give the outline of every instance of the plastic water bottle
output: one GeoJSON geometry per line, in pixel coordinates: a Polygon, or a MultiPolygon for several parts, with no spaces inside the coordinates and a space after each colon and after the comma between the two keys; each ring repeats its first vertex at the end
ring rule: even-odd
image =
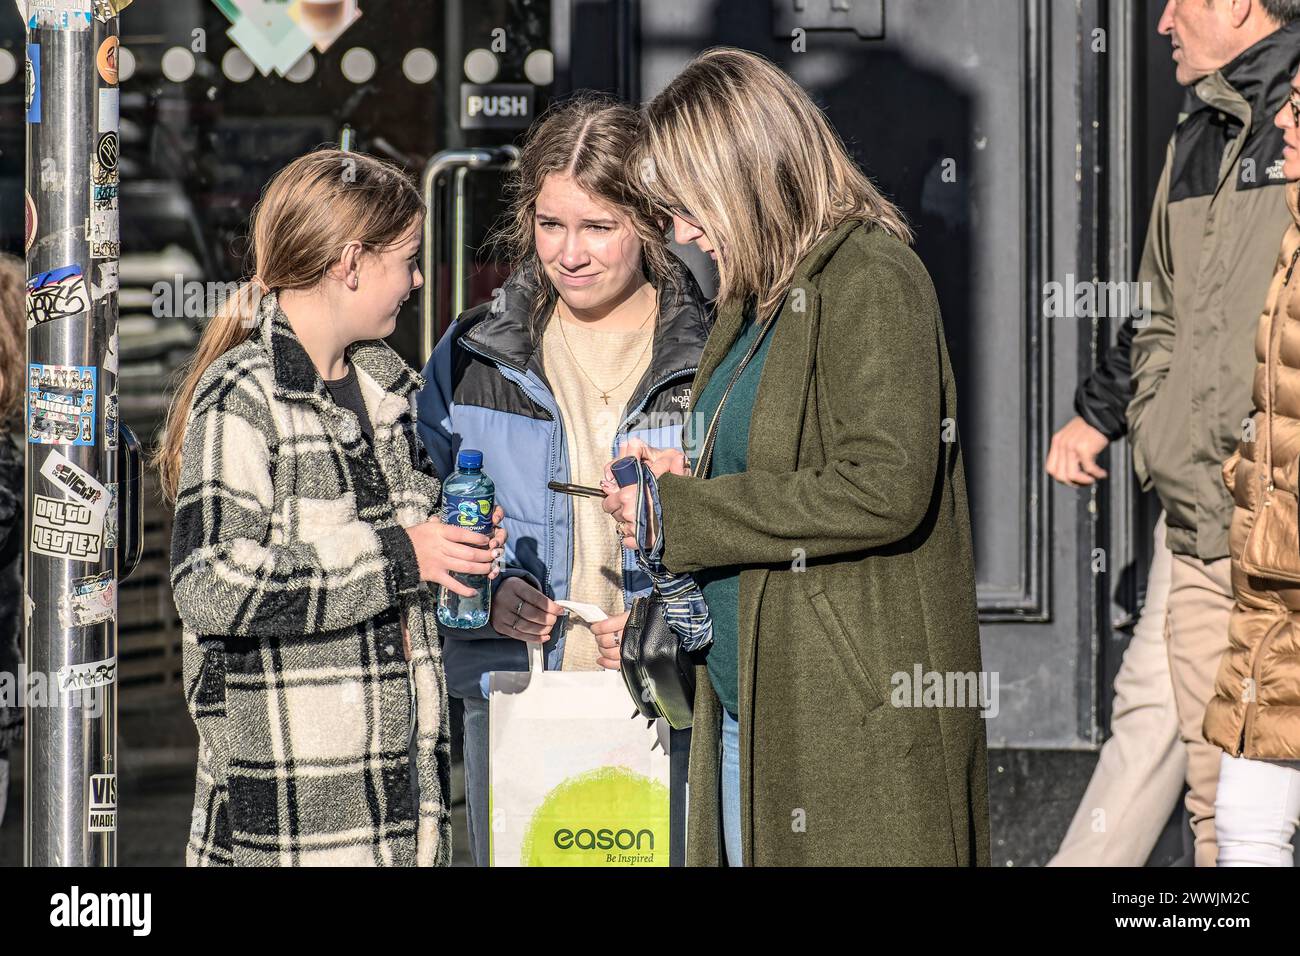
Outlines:
{"type": "MultiPolygon", "coordinates": [[[[463,449],[457,455],[457,469],[443,483],[443,519],[445,523],[490,536],[493,528],[491,517],[494,507],[495,485],[482,470],[483,455],[480,450],[463,449]]],[[[477,589],[472,597],[464,597],[440,585],[437,606],[437,616],[440,623],[452,628],[479,628],[489,622],[491,587],[487,575],[470,575],[452,572],[453,579],[477,589]]]]}

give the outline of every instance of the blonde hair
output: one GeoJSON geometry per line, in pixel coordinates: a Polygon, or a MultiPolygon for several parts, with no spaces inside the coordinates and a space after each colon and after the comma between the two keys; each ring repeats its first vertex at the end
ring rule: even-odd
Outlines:
{"type": "Polygon", "coordinates": [[[718,250],[719,305],[756,301],[760,318],[775,312],[790,285],[798,263],[820,240],[846,220],[858,220],[874,224],[909,245],[913,236],[901,212],[880,193],[849,155],[824,114],[789,76],[758,54],[721,46],[701,53],[645,109],[645,127],[636,149],[630,153],[631,174],[654,204],[670,210],[685,211],[698,222],[718,250]]]}
{"type": "Polygon", "coordinates": [[[531,330],[536,340],[555,307],[557,293],[535,251],[535,204],[548,175],[554,173],[571,177],[584,192],[626,214],[642,248],[643,271],[656,287],[665,282],[675,287],[676,273],[671,266],[665,236],[667,222],[627,175],[624,159],[634,146],[641,129],[641,118],[633,108],[603,95],[583,93],[551,107],[531,128],[517,168],[508,181],[509,207],[502,226],[497,229],[490,240],[506,249],[512,271],[521,273],[536,291],[530,308],[531,330]]]}
{"type": "Polygon", "coordinates": [[[182,378],[170,405],[163,436],[154,459],[160,473],[163,495],[174,502],[180,471],[180,459],[189,412],[198,383],[213,362],[254,334],[260,292],[310,289],[318,285],[349,242],[360,240],[366,252],[375,253],[398,243],[425,213],[424,202],[409,176],[397,166],[361,153],[322,148],[292,161],[273,176],[251,214],[247,256],[254,266],[252,279],[225,300],[203,332],[192,361],[182,371],[182,378]]]}
{"type": "Polygon", "coordinates": [[[26,264],[24,260],[8,254],[0,254],[0,430],[21,427],[22,394],[24,389],[26,346],[26,264]]]}

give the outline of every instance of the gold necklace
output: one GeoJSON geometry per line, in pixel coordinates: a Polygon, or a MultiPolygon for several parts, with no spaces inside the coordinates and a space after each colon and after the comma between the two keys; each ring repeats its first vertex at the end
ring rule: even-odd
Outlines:
{"type": "MultiPolygon", "coordinates": [[[[564,330],[564,323],[561,307],[562,300],[558,300],[557,305],[557,311],[556,320],[559,324],[562,340],[574,363],[585,378],[600,395],[605,404],[608,405],[610,393],[622,386],[636,369],[653,339],[653,335],[647,337],[642,349],[633,363],[628,373],[614,386],[608,389],[603,389],[594,382],[576,356],[567,340],[567,336],[564,330]]],[[[643,321],[636,331],[640,331],[658,310],[658,304],[657,299],[651,311],[643,321]]]]}

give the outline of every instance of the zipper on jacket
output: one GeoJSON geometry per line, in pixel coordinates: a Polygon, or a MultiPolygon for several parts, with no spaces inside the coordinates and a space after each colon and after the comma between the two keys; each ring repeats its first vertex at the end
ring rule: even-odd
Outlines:
{"type": "Polygon", "coordinates": [[[612,457],[617,455],[619,442],[619,437],[626,434],[625,430],[630,421],[638,415],[650,401],[653,396],[664,386],[676,378],[688,375],[694,376],[699,367],[692,367],[674,372],[655,383],[648,389],[640,403],[627,414],[617,429],[614,443],[611,453],[612,457]]]}
{"type": "MultiPolygon", "coordinates": [[[[527,374],[526,370],[514,366],[481,350],[463,338],[458,343],[467,350],[496,365],[504,365],[521,374],[527,374]]],[[[519,383],[510,379],[506,379],[517,387],[528,401],[540,408],[538,404],[519,383]]],[[[555,419],[547,409],[541,408],[554,421],[555,419]]]]}
{"type": "Polygon", "coordinates": [[[1259,704],[1260,678],[1264,654],[1271,640],[1282,626],[1286,624],[1285,619],[1276,623],[1266,632],[1257,649],[1252,667],[1252,688],[1253,700],[1247,704],[1247,711],[1240,736],[1238,756],[1244,756],[1246,743],[1250,731],[1253,727],[1259,704]]]}
{"type": "MultiPolygon", "coordinates": [[[[462,347],[499,367],[504,365],[521,374],[528,374],[523,370],[518,368],[488,354],[463,338],[458,341],[462,347]]],[[[548,410],[540,406],[520,383],[507,377],[502,376],[517,388],[528,402],[538,407],[548,415],[549,419],[559,428],[559,419],[548,410]]],[[[556,497],[556,492],[549,492],[547,508],[546,527],[551,528],[554,523],[554,511],[553,504],[556,497]]],[[[554,562],[553,552],[546,564],[546,575],[542,583],[544,594],[550,591],[550,583],[551,567],[554,562]]],[[[555,467],[555,446],[553,442],[550,470],[554,475],[555,467]]],[[[553,541],[549,541],[548,548],[553,547],[553,541]]]]}
{"type": "Polygon", "coordinates": [[[1300,259],[1300,246],[1298,246],[1291,258],[1284,280],[1284,286],[1289,284],[1297,264],[1297,260],[1300,259]]]}

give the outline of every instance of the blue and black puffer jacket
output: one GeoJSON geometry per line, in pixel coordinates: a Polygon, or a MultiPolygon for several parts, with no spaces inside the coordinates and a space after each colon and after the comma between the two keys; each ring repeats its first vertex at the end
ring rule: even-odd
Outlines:
{"type": "MultiPolygon", "coordinates": [[[[497,501],[506,511],[506,571],[495,580],[497,587],[510,575],[522,575],[555,601],[567,598],[573,561],[572,504],[570,497],[548,490],[548,481],[570,482],[565,426],[542,365],[541,345],[532,334],[530,315],[535,289],[519,272],[509,278],[494,300],[464,312],[444,334],[423,372],[426,384],[418,396],[419,432],[440,476],[451,474],[460,447],[478,449],[484,453],[484,470],[495,481],[497,501]]],[[[611,459],[627,438],[640,438],[652,447],[679,448],[693,381],[713,316],[686,266],[671,255],[677,286],[663,282],[649,368],[636,386],[610,452],[611,459]]],[[[444,629],[444,661],[450,694],[461,697],[485,696],[488,671],[527,671],[526,647],[521,641],[501,637],[489,626],[475,630],[444,629]]],[[[630,552],[624,551],[623,581],[625,605],[651,589],[650,579],[637,567],[630,552]]],[[[545,647],[546,669],[559,669],[564,653],[563,618],[545,647]]]]}

